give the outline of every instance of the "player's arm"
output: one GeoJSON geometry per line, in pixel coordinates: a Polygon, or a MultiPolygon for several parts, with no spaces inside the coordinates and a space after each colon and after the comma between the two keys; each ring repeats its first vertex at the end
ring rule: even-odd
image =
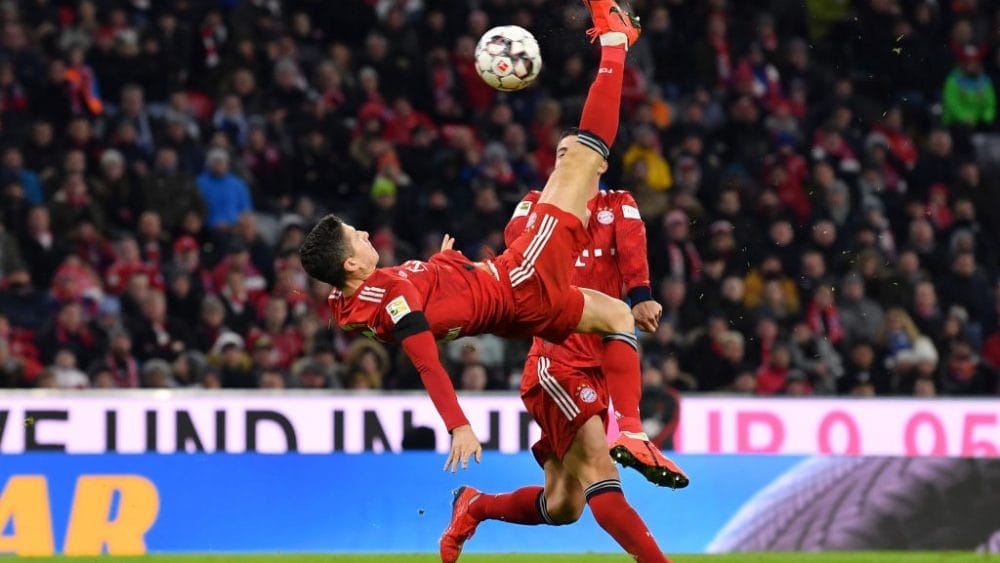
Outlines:
{"type": "Polygon", "coordinates": [[[639,328],[647,332],[655,332],[663,307],[653,299],[649,276],[646,229],[637,205],[632,195],[626,192],[619,192],[618,210],[619,216],[615,223],[615,238],[617,263],[622,276],[625,292],[632,306],[633,315],[639,328]]]}
{"type": "Polygon", "coordinates": [[[435,407],[452,436],[452,447],[443,468],[455,472],[460,462],[463,469],[467,469],[470,457],[474,457],[477,463],[481,461],[482,448],[458,402],[456,392],[449,376],[439,358],[437,345],[422,311],[413,311],[399,320],[394,331],[395,338],[400,342],[405,352],[418,371],[422,381],[435,407]]]}
{"type": "Polygon", "coordinates": [[[432,402],[452,436],[452,446],[444,468],[455,472],[460,462],[465,469],[471,456],[479,463],[481,459],[482,448],[459,404],[453,384],[439,357],[437,345],[422,307],[422,299],[412,286],[402,280],[386,292],[390,297],[384,298],[376,321],[383,326],[389,325],[394,338],[401,346],[417,370],[432,402]]]}
{"type": "Polygon", "coordinates": [[[534,190],[527,193],[517,206],[504,231],[505,243],[508,247],[512,244],[514,240],[524,232],[531,210],[537,202],[540,196],[541,192],[534,190]]]}

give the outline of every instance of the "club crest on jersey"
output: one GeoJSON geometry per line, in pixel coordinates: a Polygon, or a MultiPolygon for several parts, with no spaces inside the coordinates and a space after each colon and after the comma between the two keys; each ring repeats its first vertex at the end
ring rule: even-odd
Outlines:
{"type": "Polygon", "coordinates": [[[529,216],[526,225],[525,230],[531,230],[534,226],[537,220],[537,213],[533,212],[529,216]]]}
{"type": "Polygon", "coordinates": [[[597,218],[598,222],[604,225],[611,224],[614,220],[614,216],[613,212],[609,209],[601,209],[597,214],[597,218]]]}
{"type": "Polygon", "coordinates": [[[411,312],[411,310],[404,296],[400,296],[390,301],[388,305],[386,305],[385,309],[394,323],[396,323],[406,315],[411,312]]]}
{"type": "Polygon", "coordinates": [[[585,385],[578,386],[577,394],[581,401],[585,403],[592,403],[596,401],[598,397],[597,393],[594,389],[590,387],[585,385]]]}

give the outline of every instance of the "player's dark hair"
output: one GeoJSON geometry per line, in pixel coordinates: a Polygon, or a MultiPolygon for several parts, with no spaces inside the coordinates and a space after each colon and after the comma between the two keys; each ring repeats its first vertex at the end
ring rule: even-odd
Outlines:
{"type": "Polygon", "coordinates": [[[563,130],[560,136],[560,140],[561,140],[567,137],[573,136],[577,136],[580,131],[579,127],[572,126],[563,130]]]}
{"type": "Polygon", "coordinates": [[[344,268],[344,261],[350,257],[352,250],[344,235],[343,221],[335,215],[330,214],[322,218],[318,224],[307,235],[299,250],[300,258],[304,269],[311,277],[329,284],[336,288],[342,288],[346,282],[346,272],[344,268]]]}

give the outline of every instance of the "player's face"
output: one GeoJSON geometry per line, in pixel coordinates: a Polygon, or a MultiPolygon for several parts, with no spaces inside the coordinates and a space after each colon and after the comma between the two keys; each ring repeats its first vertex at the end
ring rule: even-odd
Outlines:
{"type": "Polygon", "coordinates": [[[369,240],[369,235],[367,231],[360,231],[349,225],[345,224],[343,226],[346,236],[352,249],[352,255],[347,260],[347,262],[353,262],[356,269],[363,270],[367,270],[374,269],[378,262],[379,256],[376,250],[369,240]]]}
{"type": "MultiPolygon", "coordinates": [[[[577,142],[575,135],[567,135],[561,139],[557,146],[556,155],[557,162],[563,158],[567,152],[570,146],[577,142]]],[[[605,173],[608,166],[607,161],[603,161],[598,171],[599,175],[605,173]]]]}

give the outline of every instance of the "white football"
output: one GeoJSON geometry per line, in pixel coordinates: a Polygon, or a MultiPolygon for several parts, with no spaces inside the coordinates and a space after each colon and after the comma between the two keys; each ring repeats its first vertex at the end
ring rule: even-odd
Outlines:
{"type": "Polygon", "coordinates": [[[476,46],[475,54],[477,71],[484,81],[490,86],[498,90],[508,92],[521,90],[531,84],[538,77],[542,64],[538,43],[530,32],[519,26],[508,25],[495,27],[485,32],[476,46]]]}

